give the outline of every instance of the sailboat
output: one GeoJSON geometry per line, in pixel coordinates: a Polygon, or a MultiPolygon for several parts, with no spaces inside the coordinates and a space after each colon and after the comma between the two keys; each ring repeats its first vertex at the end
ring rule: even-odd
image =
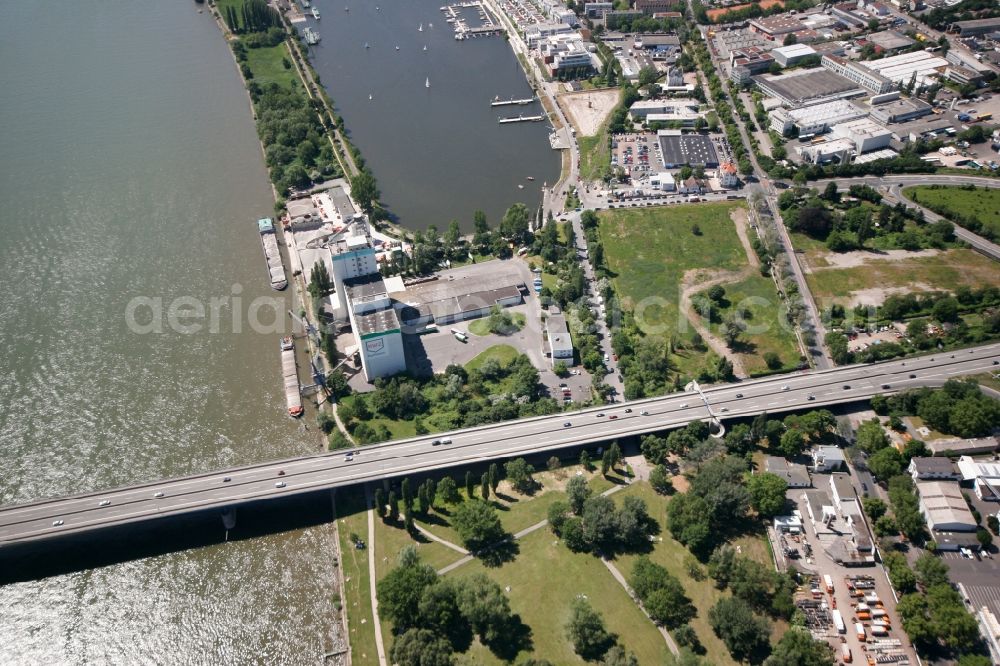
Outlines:
{"type": "Polygon", "coordinates": [[[421,32],[423,31],[423,27],[422,23],[421,23],[418,28],[418,31],[421,32]]]}
{"type": "Polygon", "coordinates": [[[428,46],[424,45],[422,50],[426,52],[427,51],[427,47],[428,46]]]}
{"type": "Polygon", "coordinates": [[[373,100],[373,95],[371,94],[369,94],[369,99],[370,101],[373,100]]]}
{"type": "Polygon", "coordinates": [[[425,88],[429,88],[430,86],[429,81],[429,77],[425,79],[425,88]]]}
{"type": "Polygon", "coordinates": [[[397,51],[401,50],[400,49],[400,48],[397,44],[395,47],[396,52],[397,51]]]}
{"type": "Polygon", "coordinates": [[[370,47],[368,42],[367,41],[364,45],[365,50],[366,49],[369,49],[370,47]]]}

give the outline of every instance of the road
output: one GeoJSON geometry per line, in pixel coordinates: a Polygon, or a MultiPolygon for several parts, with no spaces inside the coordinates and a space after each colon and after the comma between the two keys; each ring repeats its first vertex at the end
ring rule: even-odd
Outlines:
{"type": "MultiPolygon", "coordinates": [[[[690,421],[709,418],[707,409],[694,394],[675,394],[630,403],[495,424],[356,449],[352,458],[341,451],[278,461],[62,498],[0,508],[0,545],[41,540],[209,509],[216,509],[389,478],[426,473],[609,440],[683,426],[690,421]],[[451,441],[434,445],[434,439],[451,441]]],[[[869,399],[875,395],[941,382],[951,377],[981,373],[1000,366],[1000,343],[970,349],[882,363],[813,371],[704,388],[715,412],[723,418],[751,417],[764,411],[777,413],[869,399]]]]}
{"type": "MultiPolygon", "coordinates": [[[[935,222],[945,218],[903,196],[902,187],[910,185],[931,185],[935,184],[956,186],[973,185],[981,187],[1000,188],[1000,179],[971,176],[926,174],[924,175],[904,175],[876,177],[834,178],[815,181],[809,185],[822,190],[828,182],[836,182],[839,188],[846,189],[852,185],[865,184],[882,192],[888,199],[901,202],[911,208],[916,208],[923,211],[926,220],[935,222]]],[[[961,226],[955,224],[955,236],[980,253],[995,260],[1000,260],[1000,246],[961,226]]]]}

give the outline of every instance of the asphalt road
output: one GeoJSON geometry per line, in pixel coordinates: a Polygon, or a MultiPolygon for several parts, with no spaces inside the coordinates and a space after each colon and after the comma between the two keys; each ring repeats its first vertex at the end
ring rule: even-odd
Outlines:
{"type": "MultiPolygon", "coordinates": [[[[343,452],[322,454],[109,490],[0,508],[0,545],[38,540],[190,512],[223,508],[247,502],[462,466],[652,432],[708,418],[708,411],[696,394],[674,394],[664,397],[502,423],[357,449],[349,461],[343,452]],[[434,446],[433,440],[452,440],[434,446]]],[[[794,410],[868,399],[873,395],[940,382],[950,377],[984,372],[1000,365],[1000,343],[976,348],[882,363],[800,373],[704,388],[714,412],[724,418],[794,410]]]]}

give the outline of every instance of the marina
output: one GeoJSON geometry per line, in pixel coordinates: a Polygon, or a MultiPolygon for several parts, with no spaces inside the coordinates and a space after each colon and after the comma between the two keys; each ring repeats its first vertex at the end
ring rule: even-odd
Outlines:
{"type": "Polygon", "coordinates": [[[303,30],[303,38],[306,43],[310,45],[315,45],[322,39],[319,33],[310,27],[305,27],[303,30]]]}
{"type": "Polygon", "coordinates": [[[283,380],[288,413],[292,417],[300,417],[303,413],[300,386],[298,379],[293,339],[289,336],[281,338],[280,346],[283,380]]]}
{"type": "Polygon", "coordinates": [[[498,123],[503,124],[525,122],[538,122],[546,120],[546,115],[535,115],[531,116],[519,115],[515,117],[498,117],[498,123]]]}
{"type": "Polygon", "coordinates": [[[492,17],[486,9],[483,3],[478,1],[471,1],[443,6],[439,8],[446,16],[446,22],[452,25],[455,32],[454,39],[459,42],[472,37],[499,35],[505,31],[492,17]],[[465,9],[477,9],[480,25],[471,28],[460,10],[465,9]]]}
{"type": "Polygon", "coordinates": [[[257,222],[271,287],[278,291],[285,289],[287,285],[287,280],[278,245],[277,238],[272,220],[268,218],[262,218],[257,222]]]}

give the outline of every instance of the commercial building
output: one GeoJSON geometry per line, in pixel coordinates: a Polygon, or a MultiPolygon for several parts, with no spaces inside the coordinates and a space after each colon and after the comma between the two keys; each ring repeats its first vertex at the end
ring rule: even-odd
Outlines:
{"type": "Polygon", "coordinates": [[[721,186],[725,188],[737,188],[739,185],[739,178],[737,166],[733,161],[727,161],[720,165],[718,172],[718,178],[721,186]]]}
{"type": "Polygon", "coordinates": [[[880,94],[888,92],[894,88],[893,82],[889,79],[861,63],[851,61],[835,55],[824,55],[821,60],[821,65],[832,72],[874,93],[880,94]]]}
{"type": "Polygon", "coordinates": [[[856,491],[852,483],[849,475],[845,473],[834,473],[830,475],[830,482],[831,494],[838,509],[844,516],[856,516],[860,515],[861,510],[856,491]]]}
{"type": "Polygon", "coordinates": [[[963,483],[967,485],[971,484],[976,494],[980,499],[988,501],[1000,501],[1000,464],[990,461],[978,461],[968,456],[961,456],[957,464],[963,483]]]}
{"type": "Polygon", "coordinates": [[[678,36],[673,34],[662,34],[642,33],[634,35],[633,42],[633,48],[647,51],[654,60],[674,62],[680,50],[680,40],[678,36]]]}
{"type": "Polygon", "coordinates": [[[865,117],[867,112],[847,100],[839,99],[832,101],[790,110],[782,108],[774,109],[769,115],[771,129],[780,134],[787,134],[793,127],[797,129],[800,136],[825,132],[833,125],[865,117]]]}
{"type": "Polygon", "coordinates": [[[885,52],[890,52],[899,51],[908,48],[914,44],[914,40],[894,30],[888,30],[880,32],[871,33],[863,39],[885,52]]]}
{"type": "Polygon", "coordinates": [[[970,84],[978,85],[983,82],[984,78],[979,72],[955,65],[949,65],[945,71],[946,76],[949,80],[961,85],[970,84]]]}
{"type": "Polygon", "coordinates": [[[594,19],[598,19],[602,18],[606,12],[613,10],[614,4],[611,2],[586,2],[584,5],[584,11],[587,18],[594,19]]]}
{"type": "Polygon", "coordinates": [[[352,326],[358,341],[361,360],[366,379],[370,382],[377,378],[395,375],[406,371],[406,364],[399,319],[395,310],[389,309],[357,315],[352,312],[352,326]]]}
{"type": "Polygon", "coordinates": [[[719,166],[719,159],[712,140],[706,136],[694,134],[682,135],[680,130],[660,130],[657,137],[661,150],[664,167],[668,169],[680,167],[686,165],[714,168],[719,166]]]}
{"type": "Polygon", "coordinates": [[[673,175],[669,172],[660,172],[650,175],[649,180],[650,186],[661,191],[674,191],[676,187],[675,181],[673,175]]]}
{"type": "Polygon", "coordinates": [[[976,532],[977,524],[962,495],[960,485],[954,482],[932,481],[925,481],[916,483],[917,490],[919,497],[919,509],[924,516],[929,529],[933,532],[976,532]]]}
{"type": "Polygon", "coordinates": [[[872,119],[883,124],[902,123],[926,116],[932,113],[932,106],[922,100],[915,98],[898,98],[889,102],[878,104],[873,104],[870,114],[872,119]]]}
{"type": "Polygon", "coordinates": [[[546,321],[546,330],[551,357],[554,363],[558,360],[569,361],[571,365],[574,354],[573,345],[565,317],[562,315],[550,315],[546,321]]]}
{"type": "Polygon", "coordinates": [[[855,83],[827,69],[818,67],[798,70],[776,76],[766,75],[753,76],[753,81],[764,94],[778,99],[786,106],[795,108],[837,99],[845,99],[864,95],[864,89],[855,83]]]}
{"type": "Polygon", "coordinates": [[[779,47],[772,50],[771,54],[776,62],[783,67],[788,67],[796,64],[810,56],[816,55],[816,50],[810,46],[805,44],[794,44],[792,45],[779,47]]]}
{"type": "Polygon", "coordinates": [[[855,152],[855,143],[849,138],[838,138],[819,143],[802,146],[796,146],[794,150],[804,163],[824,164],[832,162],[840,164],[848,163],[855,152]]]}
{"type": "Polygon", "coordinates": [[[750,83],[753,75],[768,71],[775,60],[769,51],[756,47],[730,50],[730,78],[737,85],[745,85],[750,83]]]}
{"type": "Polygon", "coordinates": [[[691,128],[695,127],[697,119],[703,117],[699,110],[700,102],[694,99],[671,98],[658,100],[642,100],[635,102],[628,111],[633,121],[638,121],[672,123],[683,128],[691,128]]]}
{"type": "Polygon", "coordinates": [[[754,47],[758,47],[764,49],[769,49],[774,48],[774,44],[764,39],[758,34],[745,29],[738,29],[734,30],[722,31],[716,33],[714,40],[715,47],[720,56],[728,60],[732,50],[737,50],[754,47]]]}
{"type": "Polygon", "coordinates": [[[833,472],[838,471],[844,468],[846,464],[842,449],[835,446],[829,446],[823,445],[815,448],[810,452],[813,460],[813,473],[833,472]]]}
{"type": "Polygon", "coordinates": [[[550,13],[550,18],[555,22],[564,23],[575,28],[579,26],[579,20],[575,12],[565,7],[556,7],[550,13]]]}
{"type": "Polygon", "coordinates": [[[552,45],[549,49],[543,52],[543,59],[549,67],[549,73],[554,76],[562,72],[569,72],[588,73],[594,69],[594,55],[588,51],[581,39],[574,40],[561,40],[552,45]]]}
{"type": "Polygon", "coordinates": [[[834,137],[846,139],[851,141],[857,154],[863,153],[888,147],[892,138],[892,133],[880,125],[867,118],[863,118],[841,123],[831,127],[831,132],[834,137]]]}
{"type": "Polygon", "coordinates": [[[524,32],[526,42],[529,48],[536,48],[541,41],[545,38],[554,35],[565,34],[574,32],[573,28],[568,24],[559,22],[560,23],[541,23],[532,25],[526,28],[524,32]]]}
{"type": "Polygon", "coordinates": [[[676,4],[674,0],[635,0],[634,8],[646,15],[650,16],[655,13],[666,12],[670,10],[674,4],[676,4]]]}
{"type": "Polygon", "coordinates": [[[1000,31],[1000,17],[995,18],[977,19],[956,22],[951,25],[951,31],[956,33],[961,37],[977,36],[1000,31]]]}
{"type": "MultiPolygon", "coordinates": [[[[904,87],[913,82],[916,88],[932,85],[944,72],[949,63],[946,59],[925,51],[904,53],[878,60],[869,61],[862,65],[854,63],[871,71],[891,82],[892,87],[904,87]]],[[[875,92],[886,92],[883,90],[877,90],[871,89],[875,92]]]]}
{"type": "Polygon", "coordinates": [[[915,481],[922,480],[936,480],[959,481],[962,477],[957,467],[950,459],[942,457],[913,457],[907,469],[915,481]]]}
{"type": "Polygon", "coordinates": [[[750,30],[764,36],[773,42],[776,38],[803,30],[805,27],[797,15],[789,14],[785,13],[767,17],[751,19],[748,24],[750,30]]]}
{"type": "Polygon", "coordinates": [[[785,480],[789,488],[807,488],[812,486],[807,468],[803,465],[789,462],[787,459],[774,456],[766,456],[764,466],[766,471],[776,475],[785,480]]]}

